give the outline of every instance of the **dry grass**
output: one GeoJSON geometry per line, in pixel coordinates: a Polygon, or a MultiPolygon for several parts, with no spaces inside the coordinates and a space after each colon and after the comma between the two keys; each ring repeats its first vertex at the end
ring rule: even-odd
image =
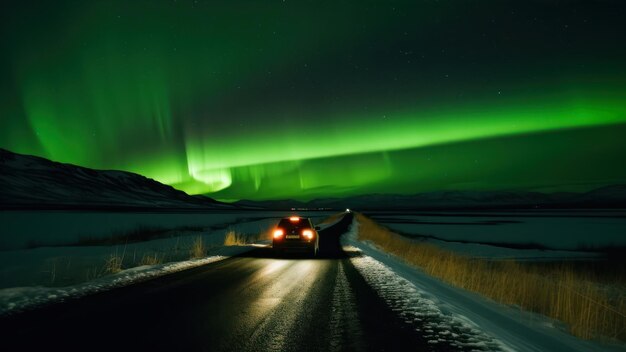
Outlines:
{"type": "Polygon", "coordinates": [[[226,234],[225,238],[224,239],[224,245],[227,246],[235,246],[244,245],[248,243],[248,239],[246,235],[241,233],[239,233],[231,229],[229,229],[226,234]]]}
{"type": "Polygon", "coordinates": [[[190,251],[190,258],[193,259],[197,258],[201,258],[205,256],[207,251],[202,238],[201,236],[196,236],[192,243],[190,251]]]}
{"type": "Polygon", "coordinates": [[[116,247],[115,253],[110,254],[106,260],[103,268],[103,272],[109,274],[114,274],[120,272],[122,268],[124,262],[126,250],[126,246],[124,246],[123,250],[120,256],[116,247]]]}
{"type": "Polygon", "coordinates": [[[116,254],[111,254],[107,259],[104,266],[104,271],[105,273],[114,274],[119,272],[122,270],[123,256],[120,256],[116,254]]]}
{"type": "Polygon", "coordinates": [[[565,263],[545,266],[513,261],[489,261],[462,256],[429,244],[421,243],[402,237],[379,225],[361,214],[356,214],[356,218],[359,223],[359,239],[373,242],[385,251],[401,258],[410,264],[420,267],[428,274],[439,278],[458,287],[477,292],[502,303],[518,306],[523,309],[533,311],[564,322],[572,334],[585,339],[598,338],[608,338],[626,341],[626,296],[624,289],[626,284],[622,279],[607,286],[605,279],[596,276],[597,272],[581,270],[565,263]]]}
{"type": "Polygon", "coordinates": [[[260,229],[258,233],[252,235],[250,234],[239,233],[231,229],[228,230],[225,236],[224,241],[224,246],[234,246],[245,245],[258,242],[264,240],[270,240],[272,237],[272,232],[275,226],[270,226],[264,230],[260,229]]]}
{"type": "Polygon", "coordinates": [[[157,253],[155,253],[151,255],[149,254],[144,254],[141,259],[139,263],[140,266],[147,265],[155,265],[160,264],[163,262],[163,258],[159,257],[157,253]]]}

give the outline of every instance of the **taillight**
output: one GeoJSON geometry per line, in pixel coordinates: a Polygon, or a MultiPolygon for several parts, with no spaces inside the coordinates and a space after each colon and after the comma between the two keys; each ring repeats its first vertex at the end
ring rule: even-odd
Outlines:
{"type": "Polygon", "coordinates": [[[281,238],[284,234],[284,233],[283,229],[276,229],[273,234],[273,237],[276,239],[281,238]]]}
{"type": "Polygon", "coordinates": [[[307,239],[312,239],[313,237],[313,232],[312,230],[305,229],[302,233],[304,237],[309,238],[307,239]]]}

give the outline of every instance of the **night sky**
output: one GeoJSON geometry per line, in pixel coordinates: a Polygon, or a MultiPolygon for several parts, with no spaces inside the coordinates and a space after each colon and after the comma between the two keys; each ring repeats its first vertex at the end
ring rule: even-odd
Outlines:
{"type": "Polygon", "coordinates": [[[3,1],[0,17],[0,148],[99,169],[120,169],[139,173],[193,194],[205,194],[222,200],[336,197],[370,193],[414,193],[439,190],[496,190],[583,191],[606,185],[626,183],[626,3],[622,1],[328,1],[62,1],[3,1]]]}

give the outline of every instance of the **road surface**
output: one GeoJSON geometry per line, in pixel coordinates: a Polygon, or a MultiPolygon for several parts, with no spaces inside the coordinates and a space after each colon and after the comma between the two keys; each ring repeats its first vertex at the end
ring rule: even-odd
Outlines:
{"type": "MultiPolygon", "coordinates": [[[[1,345],[12,348],[3,351],[48,349],[58,351],[125,350],[144,351],[327,351],[362,350],[366,351],[433,350],[423,338],[402,321],[366,283],[341,250],[338,239],[347,229],[353,218],[349,214],[337,225],[320,232],[320,256],[315,259],[293,257],[275,258],[270,248],[261,248],[240,256],[129,286],[85,297],[0,319],[1,345]]],[[[436,350],[447,350],[446,346],[440,344],[436,350]]]]}

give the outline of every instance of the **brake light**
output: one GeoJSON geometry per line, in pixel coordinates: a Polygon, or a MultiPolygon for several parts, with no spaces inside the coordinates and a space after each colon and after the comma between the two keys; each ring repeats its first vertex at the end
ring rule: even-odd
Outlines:
{"type": "Polygon", "coordinates": [[[276,229],[273,234],[273,236],[275,239],[279,238],[283,236],[284,232],[282,229],[276,229]]]}
{"type": "Polygon", "coordinates": [[[312,239],[313,237],[313,232],[312,230],[305,229],[302,233],[304,237],[309,238],[307,239],[312,239]]]}
{"type": "Polygon", "coordinates": [[[289,218],[291,222],[299,222],[300,220],[300,218],[298,217],[291,217],[289,218]]]}

